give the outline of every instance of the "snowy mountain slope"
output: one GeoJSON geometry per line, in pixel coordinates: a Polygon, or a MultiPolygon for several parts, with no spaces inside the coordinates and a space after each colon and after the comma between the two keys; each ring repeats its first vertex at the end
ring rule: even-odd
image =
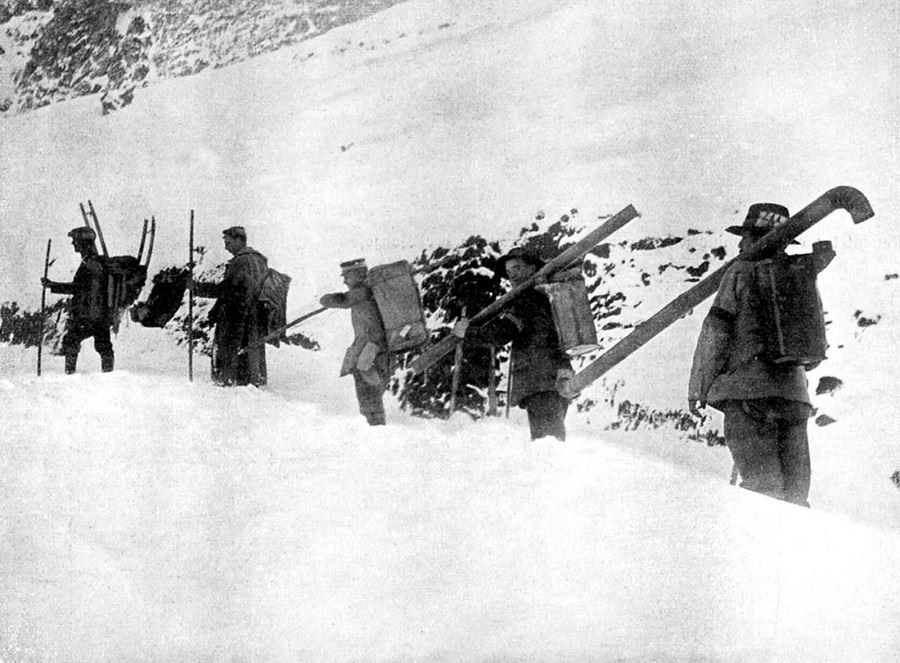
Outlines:
{"type": "MultiPolygon", "coordinates": [[[[88,346],[79,376],[64,381],[58,359],[45,356],[45,377],[33,379],[34,350],[0,346],[0,528],[0,630],[5,658],[83,660],[238,658],[265,660],[423,659],[885,661],[897,659],[898,516],[895,375],[897,332],[897,125],[895,9],[795,2],[730,6],[715,14],[695,5],[567,2],[442,3],[411,0],[303,43],[226,68],[156,84],[120,112],[99,118],[93,96],[0,121],[0,299],[35,307],[46,237],[54,238],[53,279],[71,275],[76,263],[63,234],[79,222],[77,201],[94,200],[113,253],[134,251],[141,219],[153,212],[160,222],[156,266],[185,262],[188,209],[197,210],[199,240],[213,264],[225,260],[219,230],[240,222],[273,265],[295,276],[292,311],[305,312],[322,292],[339,288],[338,262],[361,255],[378,264],[479,233],[508,239],[540,209],[552,216],[576,206],[587,220],[633,203],[643,215],[616,240],[715,231],[664,249],[615,252],[617,291],[641,305],[623,309],[622,321],[637,322],[687,285],[670,270],[642,285],[663,263],[688,263],[687,247],[734,249],[735,239],[722,233],[753,201],[778,200],[797,210],[834,184],[856,185],[871,198],[877,217],[855,229],[838,213],[803,239],[833,238],[839,257],[821,279],[834,353],[819,371],[844,383],[820,405],[837,423],[812,427],[813,511],[799,511],[728,486],[728,452],[678,441],[664,431],[605,432],[599,410],[570,415],[571,442],[528,444],[521,411],[504,420],[424,422],[389,407],[390,428],[372,434],[355,413],[351,386],[334,375],[351,330],[344,314],[309,321],[322,352],[285,348],[271,354],[272,382],[265,392],[213,390],[198,359],[196,384],[185,382],[184,352],[159,332],[126,325],[116,342],[120,372],[101,376],[88,346]]],[[[689,359],[704,310],[698,309],[609,374],[622,395],[662,408],[682,403],[689,359]]]]}
{"type": "Polygon", "coordinates": [[[489,658],[545,660],[888,661],[900,650],[896,596],[900,534],[870,529],[821,512],[802,510],[731,488],[723,479],[654,459],[579,430],[565,446],[547,440],[525,444],[521,429],[499,421],[437,423],[392,417],[392,426],[371,432],[354,412],[349,388],[334,376],[334,359],[307,355],[276,376],[280,390],[214,389],[202,376],[195,384],[151,366],[172,365],[172,357],[147,357],[132,370],[67,378],[52,368],[44,378],[16,378],[0,383],[5,403],[0,424],[9,435],[2,451],[4,505],[0,618],[6,639],[0,647],[11,660],[185,660],[233,658],[264,660],[482,660],[489,658]],[[309,382],[325,386],[321,405],[307,401],[309,382]],[[340,384],[344,398],[330,400],[332,386],[340,384]]]}

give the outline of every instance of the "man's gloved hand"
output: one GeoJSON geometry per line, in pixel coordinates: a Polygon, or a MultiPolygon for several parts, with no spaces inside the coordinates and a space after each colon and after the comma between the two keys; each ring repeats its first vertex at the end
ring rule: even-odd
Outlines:
{"type": "Polygon", "coordinates": [[[54,282],[45,277],[41,277],[41,283],[43,287],[47,288],[52,287],[53,283],[54,282]]]}
{"type": "Polygon", "coordinates": [[[570,369],[558,369],[556,379],[556,387],[559,394],[566,400],[571,401],[579,396],[579,392],[573,390],[570,381],[575,375],[574,371],[570,369]]]}
{"type": "Polygon", "coordinates": [[[460,339],[464,339],[470,324],[468,318],[462,318],[455,324],[451,332],[452,335],[460,339]]]}
{"type": "Polygon", "coordinates": [[[691,413],[696,416],[701,416],[702,413],[699,411],[705,408],[707,404],[704,399],[692,398],[688,398],[688,408],[691,413]]]}

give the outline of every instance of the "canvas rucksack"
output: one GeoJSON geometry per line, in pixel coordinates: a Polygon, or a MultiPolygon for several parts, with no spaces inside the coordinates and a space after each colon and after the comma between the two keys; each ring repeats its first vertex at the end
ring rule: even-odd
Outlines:
{"type": "Polygon", "coordinates": [[[821,300],[816,283],[817,269],[813,254],[784,255],[754,263],[754,272],[761,334],[764,345],[763,355],[766,360],[778,365],[789,366],[802,366],[807,369],[813,368],[826,358],[827,344],[824,315],[821,300]]]}
{"type": "MultiPolygon", "coordinates": [[[[268,267],[266,275],[261,284],[257,300],[265,308],[267,315],[267,325],[264,334],[269,334],[285,326],[286,322],[287,299],[291,278],[287,275],[268,267]]],[[[281,339],[276,337],[268,342],[277,347],[281,339]]]]}

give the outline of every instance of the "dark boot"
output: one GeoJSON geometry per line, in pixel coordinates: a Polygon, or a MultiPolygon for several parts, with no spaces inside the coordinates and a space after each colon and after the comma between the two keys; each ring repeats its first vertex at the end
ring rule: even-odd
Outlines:
{"type": "Polygon", "coordinates": [[[369,413],[365,415],[367,421],[370,426],[382,426],[386,425],[386,419],[384,413],[369,413]]]}
{"type": "Polygon", "coordinates": [[[78,355],[65,355],[65,373],[68,375],[74,374],[76,371],[77,361],[78,355]]]}
{"type": "Polygon", "coordinates": [[[101,368],[102,372],[106,373],[114,371],[114,354],[102,354],[101,357],[101,368]]]}

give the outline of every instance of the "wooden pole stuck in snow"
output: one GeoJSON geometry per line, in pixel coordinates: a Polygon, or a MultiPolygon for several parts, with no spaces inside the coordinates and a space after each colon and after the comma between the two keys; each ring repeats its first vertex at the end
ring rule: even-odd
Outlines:
{"type": "Polygon", "coordinates": [[[40,322],[39,341],[37,351],[37,376],[41,376],[42,368],[42,349],[44,340],[45,324],[46,294],[46,287],[45,282],[48,277],[50,257],[51,245],[52,240],[48,239],[46,251],[42,288],[40,322]]]}
{"type": "MultiPolygon", "coordinates": [[[[455,413],[457,402],[457,395],[460,383],[463,355],[463,343],[456,345],[455,352],[453,372],[451,386],[451,390],[448,416],[455,413]]],[[[463,318],[467,315],[464,307],[462,314],[463,318]]]]}
{"type": "Polygon", "coordinates": [[[496,347],[492,344],[489,348],[488,392],[488,407],[487,414],[490,416],[497,416],[498,404],[496,384],[495,366],[496,356],[496,347]]]}
{"type": "Polygon", "coordinates": [[[189,381],[193,382],[193,286],[194,278],[193,274],[194,234],[194,210],[190,210],[189,233],[189,258],[188,265],[189,269],[188,286],[188,371],[189,381]]]}

